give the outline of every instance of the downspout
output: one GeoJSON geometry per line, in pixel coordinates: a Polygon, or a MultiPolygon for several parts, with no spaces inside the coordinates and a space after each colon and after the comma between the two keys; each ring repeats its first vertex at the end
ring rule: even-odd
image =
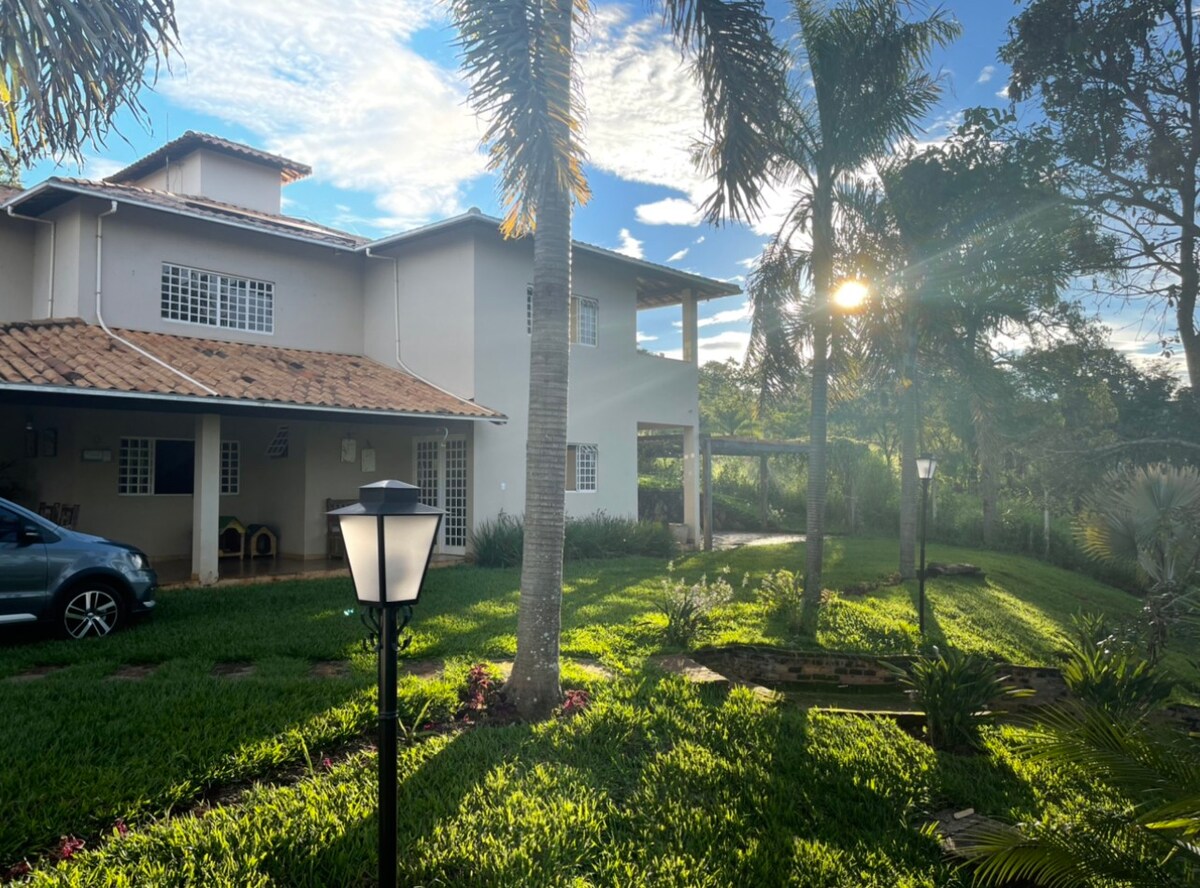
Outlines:
{"type": "Polygon", "coordinates": [[[96,218],[95,288],[95,309],[98,322],[101,328],[108,336],[147,358],[165,369],[212,396],[220,396],[217,391],[196,380],[182,371],[170,365],[144,349],[114,333],[107,325],[102,315],[102,267],[103,245],[103,223],[104,217],[117,213],[118,205],[117,200],[111,200],[109,210],[99,214],[96,218]]]}
{"type": "Polygon", "coordinates": [[[402,358],[400,330],[400,292],[399,263],[397,258],[393,257],[379,256],[372,253],[370,247],[365,247],[366,258],[389,261],[393,263],[394,281],[394,320],[395,342],[395,357],[397,366],[409,375],[443,393],[460,401],[468,400],[436,384],[407,366],[402,358]]]}
{"type": "Polygon", "coordinates": [[[15,213],[10,205],[7,209],[7,215],[11,218],[31,221],[50,226],[50,258],[48,276],[47,312],[46,318],[54,318],[54,290],[56,247],[56,221],[15,213]]]}

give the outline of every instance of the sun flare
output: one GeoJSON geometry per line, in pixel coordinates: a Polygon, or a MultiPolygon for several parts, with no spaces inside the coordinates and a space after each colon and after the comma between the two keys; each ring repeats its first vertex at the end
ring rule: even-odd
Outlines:
{"type": "Polygon", "coordinates": [[[866,284],[856,280],[849,280],[842,283],[836,290],[833,296],[833,302],[840,311],[855,311],[861,308],[869,295],[869,289],[866,284]]]}

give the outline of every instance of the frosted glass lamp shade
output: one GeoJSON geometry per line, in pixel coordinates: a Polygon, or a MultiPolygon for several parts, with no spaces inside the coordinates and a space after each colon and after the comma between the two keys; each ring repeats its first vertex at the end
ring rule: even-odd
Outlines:
{"type": "Polygon", "coordinates": [[[932,456],[927,455],[916,458],[916,463],[919,479],[923,481],[932,480],[936,471],[937,459],[932,456]]]}
{"type": "Polygon", "coordinates": [[[360,487],[360,503],[330,512],[339,518],[344,548],[360,604],[370,606],[412,605],[418,601],[442,517],[442,510],[419,503],[417,487],[396,481],[387,481],[360,487]]]}

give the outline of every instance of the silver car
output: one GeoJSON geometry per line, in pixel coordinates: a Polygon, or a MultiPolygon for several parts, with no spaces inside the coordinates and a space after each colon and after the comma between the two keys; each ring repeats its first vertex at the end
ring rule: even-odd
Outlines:
{"type": "Polygon", "coordinates": [[[48,621],[64,636],[77,639],[105,636],[125,625],[133,615],[150,612],[154,608],[157,577],[144,553],[132,546],[63,528],[7,500],[0,498],[0,625],[48,621]]]}

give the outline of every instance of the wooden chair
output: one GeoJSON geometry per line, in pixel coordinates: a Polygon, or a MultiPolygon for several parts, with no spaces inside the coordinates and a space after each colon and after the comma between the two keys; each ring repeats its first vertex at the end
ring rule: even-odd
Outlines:
{"type": "Polygon", "coordinates": [[[38,515],[58,524],[59,513],[61,506],[57,503],[52,504],[43,501],[39,503],[38,510],[38,515]]]}
{"type": "MultiPolygon", "coordinates": [[[[345,553],[341,530],[340,521],[336,516],[327,515],[327,559],[345,558],[345,553]]],[[[357,502],[357,499],[342,499],[326,498],[326,512],[352,505],[357,502]]]]}
{"type": "Polygon", "coordinates": [[[61,526],[68,529],[76,529],[79,517],[80,509],[80,504],[62,504],[58,516],[57,523],[61,526]]]}

